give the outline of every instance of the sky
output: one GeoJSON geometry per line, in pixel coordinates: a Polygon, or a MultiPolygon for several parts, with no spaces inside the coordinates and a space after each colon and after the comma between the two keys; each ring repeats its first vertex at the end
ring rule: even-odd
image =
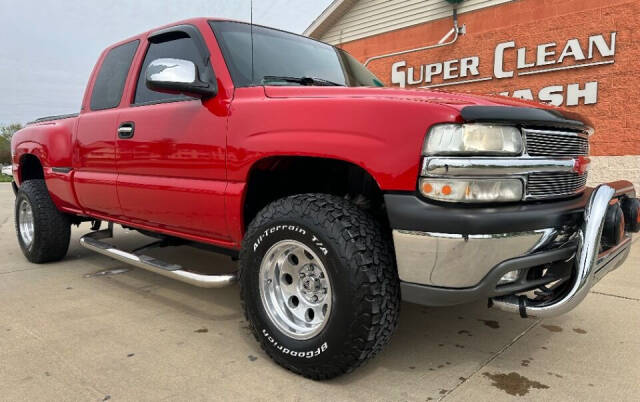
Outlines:
{"type": "MultiPolygon", "coordinates": [[[[12,123],[25,123],[44,116],[78,112],[86,83],[97,59],[102,50],[111,44],[161,25],[193,17],[218,17],[246,21],[250,20],[250,0],[24,0],[0,0],[0,100],[0,125],[12,123]]],[[[253,0],[253,18],[255,23],[301,34],[329,4],[332,0],[253,0]]]]}

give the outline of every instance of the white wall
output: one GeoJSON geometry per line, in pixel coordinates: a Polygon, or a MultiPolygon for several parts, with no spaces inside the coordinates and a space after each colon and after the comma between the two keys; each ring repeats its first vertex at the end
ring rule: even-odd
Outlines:
{"type": "MultiPolygon", "coordinates": [[[[318,39],[334,45],[418,24],[452,15],[453,6],[445,0],[360,0],[350,9],[318,39]]],[[[511,1],[514,0],[467,0],[459,5],[458,12],[462,13],[511,1]]]]}
{"type": "Polygon", "coordinates": [[[636,155],[628,155],[626,156],[590,156],[591,162],[589,167],[588,180],[588,185],[591,186],[611,181],[620,180],[627,180],[633,183],[636,190],[640,193],[640,156],[636,155]]]}

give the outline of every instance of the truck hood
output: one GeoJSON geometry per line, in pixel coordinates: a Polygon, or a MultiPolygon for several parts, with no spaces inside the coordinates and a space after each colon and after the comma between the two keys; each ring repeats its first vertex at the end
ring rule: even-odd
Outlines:
{"type": "Polygon", "coordinates": [[[460,110],[467,106],[496,106],[529,107],[553,109],[551,106],[529,101],[500,96],[480,95],[447,92],[439,90],[417,89],[402,89],[394,87],[375,88],[369,87],[316,87],[310,86],[306,87],[294,86],[264,86],[265,95],[270,98],[375,98],[396,99],[400,101],[409,101],[424,102],[445,105],[460,110]]]}
{"type": "Polygon", "coordinates": [[[403,102],[418,102],[443,106],[455,110],[455,114],[460,115],[463,121],[478,122],[497,122],[535,126],[543,126],[584,130],[593,133],[593,124],[582,115],[545,104],[502,96],[482,95],[448,92],[440,90],[414,89],[402,89],[394,87],[375,88],[365,87],[332,87],[264,86],[265,95],[270,98],[353,99],[376,99],[403,102]]]}

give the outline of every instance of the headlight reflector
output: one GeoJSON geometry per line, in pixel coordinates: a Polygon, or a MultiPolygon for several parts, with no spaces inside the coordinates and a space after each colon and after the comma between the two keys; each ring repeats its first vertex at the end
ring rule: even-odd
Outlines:
{"type": "Polygon", "coordinates": [[[420,181],[420,190],[423,195],[428,198],[440,201],[453,202],[504,202],[521,201],[523,194],[523,184],[521,180],[517,179],[462,179],[422,178],[420,181]]]}
{"type": "Polygon", "coordinates": [[[518,127],[484,124],[442,124],[432,127],[427,136],[423,151],[425,155],[517,155],[522,153],[523,147],[522,135],[518,127]]]}

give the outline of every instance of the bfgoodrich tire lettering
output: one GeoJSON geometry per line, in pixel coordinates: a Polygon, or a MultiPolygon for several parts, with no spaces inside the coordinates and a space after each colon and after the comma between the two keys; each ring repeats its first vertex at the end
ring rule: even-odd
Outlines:
{"type": "MultiPolygon", "coordinates": [[[[70,221],[68,216],[58,210],[51,199],[44,180],[30,180],[25,182],[20,186],[15,203],[15,224],[18,241],[24,255],[30,262],[41,263],[57,261],[63,258],[67,254],[70,238],[70,221]],[[30,208],[30,217],[32,228],[32,236],[26,236],[21,235],[21,230],[25,230],[25,226],[21,224],[20,210],[26,208],[30,208]]],[[[24,221],[24,212],[22,220],[24,221]]]]}
{"type": "Polygon", "coordinates": [[[312,379],[327,379],[349,372],[377,354],[389,340],[397,324],[400,302],[399,284],[389,236],[381,230],[378,223],[368,214],[343,198],[324,194],[302,194],[275,201],[260,212],[249,226],[240,255],[240,284],[245,314],[255,336],[267,354],[277,363],[290,370],[312,379]],[[322,330],[309,339],[295,339],[287,335],[270,319],[260,295],[260,265],[265,254],[275,243],[290,240],[304,244],[319,258],[328,275],[332,294],[330,315],[322,330]]]}

